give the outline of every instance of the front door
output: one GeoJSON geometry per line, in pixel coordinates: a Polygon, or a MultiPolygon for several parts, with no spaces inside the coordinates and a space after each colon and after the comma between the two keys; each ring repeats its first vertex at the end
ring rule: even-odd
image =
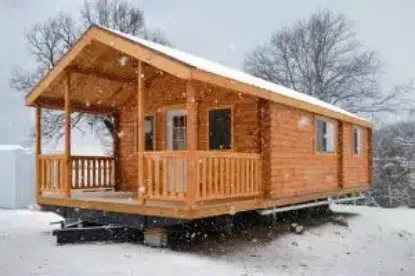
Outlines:
{"type": "MultiPolygon", "coordinates": [[[[166,116],[166,149],[172,151],[178,151],[187,149],[187,120],[186,109],[178,109],[176,110],[168,110],[166,116]]],[[[170,159],[168,162],[168,182],[169,192],[183,192],[183,193],[187,191],[187,164],[185,159],[170,159]]]]}

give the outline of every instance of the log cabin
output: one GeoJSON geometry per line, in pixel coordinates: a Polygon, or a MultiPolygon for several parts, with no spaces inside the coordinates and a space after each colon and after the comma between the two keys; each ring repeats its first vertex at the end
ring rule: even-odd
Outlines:
{"type": "Polygon", "coordinates": [[[368,190],[372,174],[371,145],[372,123],[356,115],[312,97],[181,51],[100,26],[91,26],[25,98],[26,105],[36,109],[36,196],[38,205],[69,210],[84,210],[106,214],[119,214],[182,220],[189,220],[295,204],[368,190]],[[113,123],[113,154],[109,156],[79,156],[71,154],[71,114],[77,112],[110,117],[113,123]],[[42,112],[45,108],[64,111],[64,152],[60,154],[42,154],[42,112]]]}

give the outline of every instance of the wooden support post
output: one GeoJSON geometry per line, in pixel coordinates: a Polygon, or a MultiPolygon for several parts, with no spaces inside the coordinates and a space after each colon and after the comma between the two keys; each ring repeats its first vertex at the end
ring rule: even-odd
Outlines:
{"type": "Polygon", "coordinates": [[[191,79],[187,81],[186,91],[187,93],[187,164],[187,202],[189,207],[193,207],[195,203],[196,197],[196,192],[199,187],[198,183],[196,183],[196,169],[197,133],[197,126],[198,122],[197,105],[195,91],[191,79]]]}
{"type": "Polygon", "coordinates": [[[138,141],[138,179],[137,177],[138,185],[138,200],[139,204],[144,204],[145,200],[146,190],[144,180],[144,161],[145,139],[145,134],[144,129],[145,125],[144,118],[145,114],[144,107],[144,80],[143,75],[142,62],[138,60],[137,79],[137,119],[138,133],[137,137],[138,141]]]}
{"type": "Polygon", "coordinates": [[[369,186],[372,182],[373,178],[373,145],[372,130],[373,129],[369,128],[367,130],[367,143],[368,149],[367,147],[368,161],[368,180],[369,186]]]}
{"type": "Polygon", "coordinates": [[[42,154],[42,136],[41,115],[41,109],[38,105],[36,108],[36,115],[35,122],[36,120],[35,131],[36,138],[35,145],[35,155],[36,175],[36,199],[38,199],[41,195],[41,180],[40,173],[41,175],[40,168],[40,161],[38,156],[42,154]]]}
{"type": "Polygon", "coordinates": [[[69,198],[71,194],[72,178],[71,153],[71,109],[70,94],[71,87],[70,83],[71,81],[69,72],[67,75],[64,98],[65,100],[65,110],[64,123],[65,143],[64,142],[65,149],[65,175],[64,179],[65,187],[65,196],[69,198]]]}
{"type": "Polygon", "coordinates": [[[337,152],[338,160],[337,164],[338,174],[337,181],[338,179],[338,187],[342,189],[344,188],[344,153],[343,149],[344,145],[344,123],[340,121],[338,122],[337,133],[337,152]]]}
{"type": "Polygon", "coordinates": [[[260,191],[266,199],[271,197],[271,172],[270,168],[271,164],[270,158],[271,146],[271,114],[270,105],[268,101],[263,99],[260,99],[258,104],[259,114],[260,129],[259,138],[261,158],[260,163],[261,176],[260,177],[260,183],[257,184],[260,185],[260,191]]]}
{"type": "Polygon", "coordinates": [[[120,119],[119,114],[120,113],[114,113],[113,116],[114,129],[113,138],[113,147],[114,165],[115,167],[114,172],[115,190],[120,190],[121,188],[121,180],[122,182],[121,175],[121,170],[120,149],[119,128],[120,119]]]}

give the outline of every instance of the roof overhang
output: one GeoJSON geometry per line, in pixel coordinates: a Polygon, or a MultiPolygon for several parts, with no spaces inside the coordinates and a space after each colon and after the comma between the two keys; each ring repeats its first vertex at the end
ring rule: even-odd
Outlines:
{"type": "Polygon", "coordinates": [[[71,62],[89,45],[95,41],[106,45],[118,51],[142,61],[181,79],[193,79],[214,85],[226,88],[255,96],[311,112],[362,126],[371,128],[373,125],[371,122],[356,116],[350,116],[344,113],[334,111],[309,102],[303,101],[280,94],[269,91],[243,82],[232,79],[196,68],[179,60],[123,36],[99,26],[91,26],[80,38],[77,42],[44,77],[38,84],[26,97],[26,106],[35,106],[37,100],[44,90],[48,88],[55,79],[70,68],[71,62]]]}

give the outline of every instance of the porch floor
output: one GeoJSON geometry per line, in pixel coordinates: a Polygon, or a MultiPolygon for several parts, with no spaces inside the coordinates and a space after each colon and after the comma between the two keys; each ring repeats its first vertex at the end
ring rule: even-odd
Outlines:
{"type": "MultiPolygon", "coordinates": [[[[96,190],[86,191],[76,190],[72,190],[70,199],[80,200],[84,201],[103,202],[126,204],[137,205],[138,201],[136,197],[133,192],[124,191],[104,190],[96,190]]],[[[164,201],[146,200],[144,205],[151,206],[167,206],[171,207],[178,206],[183,205],[177,202],[169,201],[164,201]]],[[[64,195],[57,193],[43,193],[42,196],[52,198],[64,198],[64,195]]]]}

